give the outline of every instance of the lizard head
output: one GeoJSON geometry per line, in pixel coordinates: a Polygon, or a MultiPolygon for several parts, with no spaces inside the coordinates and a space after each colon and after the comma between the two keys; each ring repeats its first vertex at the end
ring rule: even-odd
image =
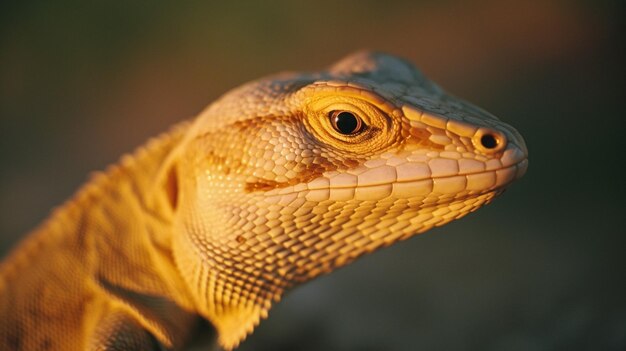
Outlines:
{"type": "Polygon", "coordinates": [[[212,321],[218,330],[220,343],[226,348],[233,348],[265,317],[272,303],[279,300],[285,290],[347,264],[362,255],[459,218],[489,202],[512,182],[524,174],[527,164],[527,148],[516,130],[485,111],[446,93],[404,60],[386,54],[362,52],[347,57],[324,72],[299,74],[287,73],[249,83],[228,93],[207,108],[192,125],[179,149],[175,164],[178,182],[175,218],[174,256],[203,315],[212,321]]]}

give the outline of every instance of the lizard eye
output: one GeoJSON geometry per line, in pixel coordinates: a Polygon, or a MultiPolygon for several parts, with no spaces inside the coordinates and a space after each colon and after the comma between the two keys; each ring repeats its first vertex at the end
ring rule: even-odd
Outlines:
{"type": "Polygon", "coordinates": [[[365,125],[360,117],[351,112],[345,111],[332,111],[330,114],[330,120],[333,127],[336,131],[344,135],[354,135],[360,133],[364,129],[365,125]]]}

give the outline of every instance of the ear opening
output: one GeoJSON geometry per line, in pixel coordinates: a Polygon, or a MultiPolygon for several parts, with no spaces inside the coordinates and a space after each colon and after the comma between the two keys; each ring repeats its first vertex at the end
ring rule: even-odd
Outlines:
{"type": "Polygon", "coordinates": [[[169,153],[161,164],[153,182],[154,205],[162,211],[161,214],[174,215],[179,207],[181,186],[179,174],[180,170],[179,155],[179,149],[177,146],[169,153]]]}
{"type": "Polygon", "coordinates": [[[173,213],[178,208],[179,192],[179,182],[177,165],[174,162],[168,169],[165,177],[163,186],[166,196],[167,201],[170,208],[173,213]]]}

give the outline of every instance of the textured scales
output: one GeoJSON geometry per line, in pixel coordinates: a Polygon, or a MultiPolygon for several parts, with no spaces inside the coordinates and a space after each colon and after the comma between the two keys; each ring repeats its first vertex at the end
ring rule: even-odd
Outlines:
{"type": "Polygon", "coordinates": [[[197,336],[200,319],[208,320],[217,331],[219,345],[232,350],[249,334],[286,290],[344,265],[364,254],[457,219],[491,201],[527,169],[527,151],[523,140],[516,130],[486,112],[443,92],[410,64],[390,55],[362,52],[347,57],[324,72],[309,74],[288,73],[252,82],[223,95],[189,124],[182,124],[94,178],[25,241],[0,265],[0,349],[25,350],[131,350],[184,349],[197,336]],[[339,110],[358,118],[364,127],[352,134],[342,134],[332,122],[339,110]]]}

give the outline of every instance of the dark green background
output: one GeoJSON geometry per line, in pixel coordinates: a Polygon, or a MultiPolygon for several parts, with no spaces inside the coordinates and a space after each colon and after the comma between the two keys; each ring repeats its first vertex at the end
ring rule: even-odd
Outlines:
{"type": "Polygon", "coordinates": [[[251,350],[626,350],[626,295],[624,147],[625,120],[623,10],[610,1],[385,1],[235,2],[213,6],[199,2],[58,1],[3,1],[0,7],[0,256],[79,186],[90,171],[100,169],[177,121],[194,115],[223,92],[246,81],[282,70],[316,70],[357,49],[370,48],[398,54],[416,63],[427,75],[451,92],[476,103],[517,127],[526,139],[531,154],[528,174],[493,204],[464,219],[365,258],[344,269],[299,288],[285,298],[240,349],[251,350]]]}

